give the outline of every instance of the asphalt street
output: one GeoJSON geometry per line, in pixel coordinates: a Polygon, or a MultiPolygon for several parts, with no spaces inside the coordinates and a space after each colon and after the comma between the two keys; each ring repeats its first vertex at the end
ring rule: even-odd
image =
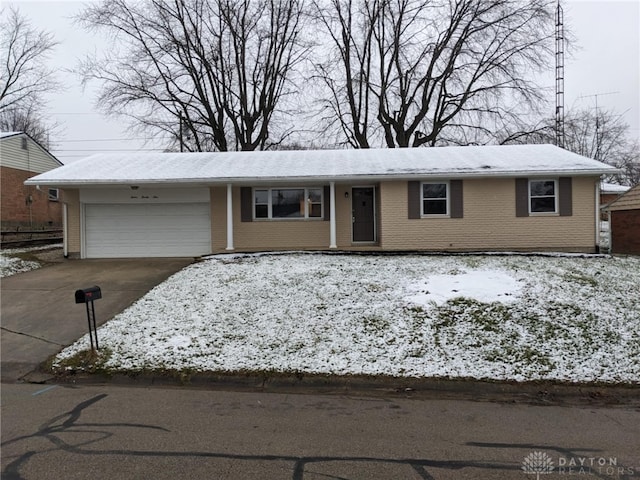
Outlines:
{"type": "Polygon", "coordinates": [[[398,396],[380,397],[216,391],[170,387],[2,384],[2,479],[179,479],[183,478],[324,480],[329,479],[545,479],[640,478],[640,410],[636,407],[570,407],[444,399],[415,399],[398,396]]]}

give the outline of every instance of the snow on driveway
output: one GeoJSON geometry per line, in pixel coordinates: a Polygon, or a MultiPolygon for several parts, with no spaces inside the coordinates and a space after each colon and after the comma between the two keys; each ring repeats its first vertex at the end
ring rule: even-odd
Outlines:
{"type": "MultiPolygon", "coordinates": [[[[274,255],[217,255],[181,270],[99,329],[100,346],[110,353],[103,367],[115,370],[261,371],[425,377],[464,377],[519,380],[550,379],[574,381],[640,382],[640,258],[507,256],[345,255],[290,253],[274,255]]],[[[87,335],[58,355],[58,364],[88,347],[87,335]]]]}

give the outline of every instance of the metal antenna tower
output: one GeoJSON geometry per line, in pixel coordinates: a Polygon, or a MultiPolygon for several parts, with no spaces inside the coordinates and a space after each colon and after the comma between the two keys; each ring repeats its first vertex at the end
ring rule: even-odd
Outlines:
{"type": "Polygon", "coordinates": [[[555,68],[556,72],[556,102],[555,123],[556,145],[563,149],[565,145],[564,120],[564,38],[563,15],[563,10],[561,6],[560,0],[558,0],[556,12],[556,57],[555,55],[556,64],[555,68]]]}

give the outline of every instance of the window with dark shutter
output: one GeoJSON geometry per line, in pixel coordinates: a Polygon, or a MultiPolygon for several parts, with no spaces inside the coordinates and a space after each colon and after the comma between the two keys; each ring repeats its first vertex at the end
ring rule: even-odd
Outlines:
{"type": "Polygon", "coordinates": [[[450,218],[463,218],[463,180],[451,180],[449,186],[450,184],[450,218]]]}
{"type": "Polygon", "coordinates": [[[572,177],[559,177],[559,216],[572,216],[572,177]]]}
{"type": "Polygon", "coordinates": [[[324,206],[324,216],[323,220],[325,221],[329,221],[331,216],[330,214],[331,208],[331,203],[330,186],[324,186],[323,188],[324,206]]]}
{"type": "Polygon", "coordinates": [[[408,219],[417,219],[421,218],[421,183],[418,181],[408,181],[408,219]]]}
{"type": "Polygon", "coordinates": [[[544,179],[538,179],[516,178],[516,217],[524,217],[532,215],[543,215],[554,214],[562,216],[572,216],[572,177],[561,177],[556,179],[550,178],[544,179]]]}
{"type": "Polygon", "coordinates": [[[253,208],[252,187],[241,187],[240,191],[241,195],[241,222],[252,222],[253,216],[253,208]]]}
{"type": "Polygon", "coordinates": [[[529,216],[529,183],[527,178],[515,178],[515,184],[516,196],[515,201],[516,213],[516,217],[525,217],[529,216]]]}

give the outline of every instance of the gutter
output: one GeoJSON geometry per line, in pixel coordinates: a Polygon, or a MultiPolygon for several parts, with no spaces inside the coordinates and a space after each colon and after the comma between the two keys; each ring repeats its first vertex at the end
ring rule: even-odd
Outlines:
{"type": "Polygon", "coordinates": [[[80,180],[32,178],[25,181],[26,185],[41,185],[65,187],[111,186],[138,184],[143,185],[177,185],[204,186],[225,185],[229,183],[238,184],[275,183],[281,184],[288,183],[306,183],[335,181],[336,182],[361,182],[396,181],[416,179],[446,179],[503,178],[558,176],[564,175],[571,176],[596,176],[618,172],[619,169],[612,168],[611,169],[536,171],[491,171],[483,172],[479,171],[467,172],[462,171],[438,172],[408,172],[393,174],[375,174],[296,176],[287,177],[275,176],[227,177],[148,179],[141,178],[133,179],[86,179],[80,180]]]}

